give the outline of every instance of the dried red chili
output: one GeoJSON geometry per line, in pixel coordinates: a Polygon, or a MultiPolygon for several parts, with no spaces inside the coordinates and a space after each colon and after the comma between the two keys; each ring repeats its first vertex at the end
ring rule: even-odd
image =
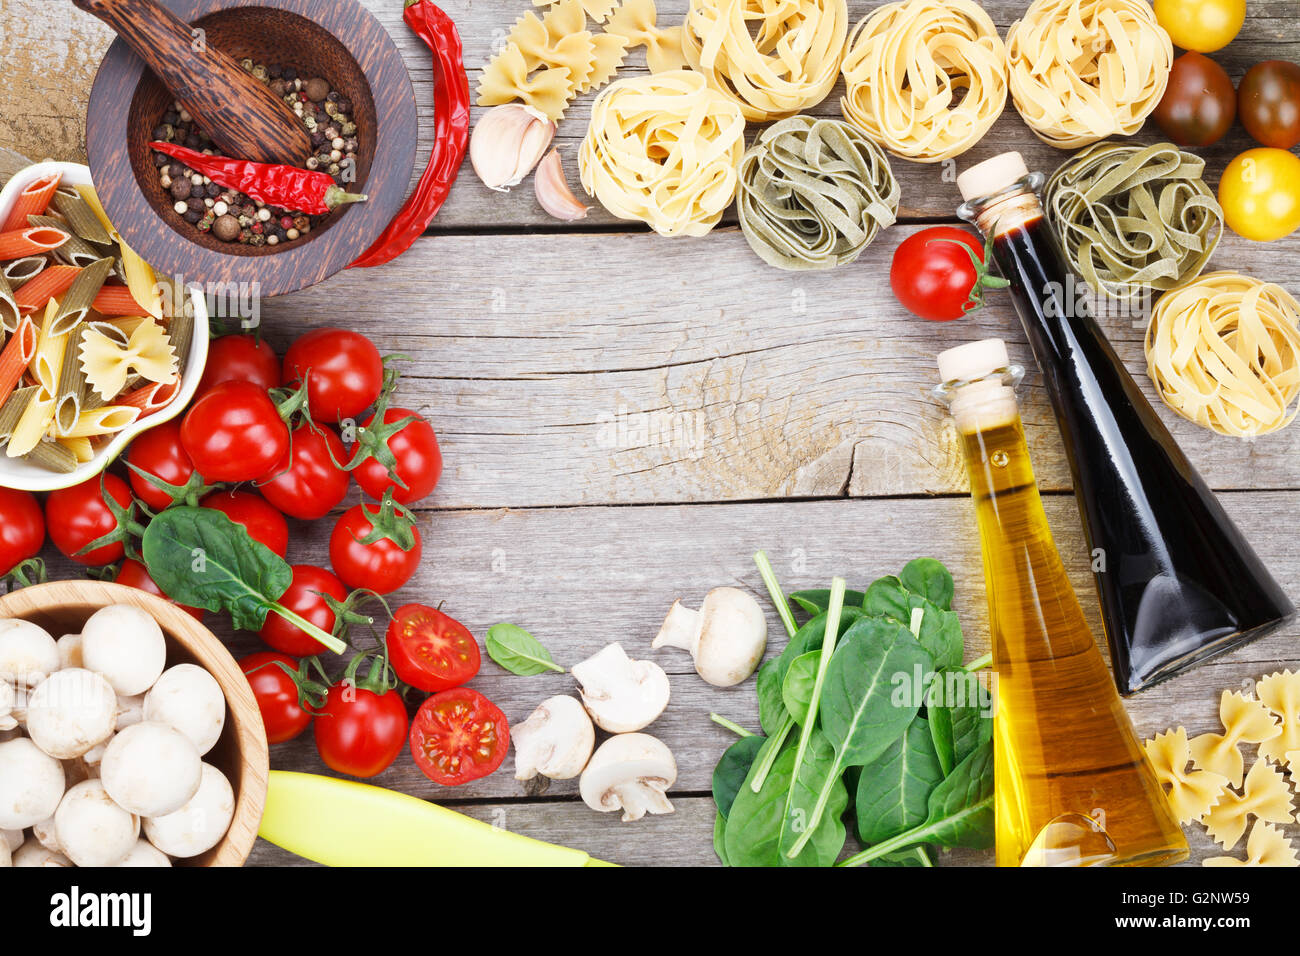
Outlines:
{"type": "Polygon", "coordinates": [[[423,232],[445,201],[461,167],[468,146],[470,111],[469,85],[463,62],[462,42],[451,18],[430,0],[405,0],[404,22],[429,46],[434,55],[435,81],[435,140],[429,162],[415,190],[390,224],[368,250],[352,263],[350,267],[369,267],[389,262],[408,249],[423,232]]]}
{"type": "Polygon", "coordinates": [[[366,195],[349,192],[337,185],[329,174],[286,165],[273,165],[209,155],[167,142],[150,142],[150,148],[173,158],[221,186],[238,191],[261,203],[279,208],[315,215],[325,214],[343,204],[366,201],[366,195]]]}

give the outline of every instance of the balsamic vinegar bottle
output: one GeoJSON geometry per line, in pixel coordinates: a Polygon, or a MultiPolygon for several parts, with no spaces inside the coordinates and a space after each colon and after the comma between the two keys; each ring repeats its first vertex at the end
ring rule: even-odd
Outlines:
{"type": "Polygon", "coordinates": [[[1042,373],[1065,442],[1094,571],[1116,683],[1123,694],[1133,693],[1266,633],[1288,620],[1296,611],[1181,450],[1113,350],[1079,292],[1088,287],[1067,262],[1054,231],[1046,221],[1037,193],[1045,178],[1029,173],[1019,153],[1006,153],[969,169],[957,181],[965,202],[958,213],[993,241],[993,259],[1004,277],[1042,373]]]}

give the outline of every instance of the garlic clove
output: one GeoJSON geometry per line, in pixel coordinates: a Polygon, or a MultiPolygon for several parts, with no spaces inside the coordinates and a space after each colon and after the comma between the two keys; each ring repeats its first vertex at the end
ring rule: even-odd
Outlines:
{"type": "Polygon", "coordinates": [[[505,191],[521,182],[535,166],[550,144],[555,132],[555,124],[540,111],[522,104],[503,104],[488,110],[481,116],[471,135],[469,150],[471,163],[475,171],[484,184],[497,191],[505,191]]]}
{"type": "Polygon", "coordinates": [[[585,218],[588,213],[588,207],[579,202],[570,189],[563,170],[561,157],[558,149],[553,149],[539,164],[534,180],[535,194],[539,203],[548,214],[557,219],[565,221],[575,221],[585,218]]]}

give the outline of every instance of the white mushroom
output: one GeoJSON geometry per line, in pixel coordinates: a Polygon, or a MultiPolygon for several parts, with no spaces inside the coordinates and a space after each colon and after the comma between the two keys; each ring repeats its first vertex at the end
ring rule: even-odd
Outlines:
{"type": "Polygon", "coordinates": [[[119,731],[127,727],[141,722],[144,718],[144,694],[126,696],[119,694],[117,704],[117,727],[119,731]]]}
{"type": "Polygon", "coordinates": [[[62,668],[75,667],[80,668],[85,666],[82,654],[82,635],[78,634],[64,634],[56,642],[62,668]]]}
{"type": "Polygon", "coordinates": [[[0,678],[0,732],[15,729],[18,725],[18,720],[12,715],[16,699],[13,686],[6,680],[0,678]]]}
{"type": "Polygon", "coordinates": [[[13,866],[12,857],[12,852],[7,842],[0,839],[0,868],[10,868],[13,866]]]}
{"type": "Polygon", "coordinates": [[[15,851],[23,844],[25,837],[23,829],[0,829],[0,843],[4,843],[9,851],[15,851]]]}
{"type": "Polygon", "coordinates": [[[121,604],[107,606],[97,611],[87,620],[82,632],[82,655],[85,667],[103,675],[119,695],[132,695],[144,693],[157,681],[165,666],[166,642],[158,623],[149,614],[134,606],[121,604]]]}
{"type": "Polygon", "coordinates": [[[122,860],[114,865],[119,868],[130,867],[171,867],[172,863],[168,856],[156,848],[146,840],[142,838],[137,841],[133,847],[122,860]]]}
{"type": "Polygon", "coordinates": [[[189,738],[201,755],[206,753],[215,745],[223,730],[225,719],[225,698],[220,686],[212,675],[202,667],[186,663],[167,668],[145,696],[143,714],[145,720],[158,721],[173,727],[189,738]]]}
{"type": "Polygon", "coordinates": [[[30,839],[12,853],[12,864],[15,868],[20,867],[70,867],[74,865],[71,860],[61,853],[50,851],[43,847],[35,839],[30,839]]]}
{"type": "Polygon", "coordinates": [[[61,667],[56,641],[45,630],[33,623],[19,619],[0,620],[0,679],[23,686],[34,686],[61,667]]]}
{"type": "Polygon", "coordinates": [[[87,780],[69,789],[55,814],[55,828],[60,851],[80,867],[113,866],[125,857],[139,839],[140,819],[115,803],[98,780],[87,780]]]}
{"type": "Polygon", "coordinates": [[[18,738],[0,744],[0,827],[7,829],[23,829],[45,819],[54,813],[64,793],[65,785],[63,766],[58,760],[44,753],[28,738],[18,738]]]}
{"type": "Polygon", "coordinates": [[[653,662],[631,660],[619,643],[614,643],[572,668],[573,675],[580,683],[583,704],[597,725],[610,733],[625,733],[639,730],[649,725],[663,712],[669,702],[670,690],[667,676],[661,667],[653,662]]]}
{"type": "Polygon", "coordinates": [[[668,646],[687,650],[693,657],[697,672],[706,682],[719,687],[731,687],[744,681],[755,671],[766,649],[767,624],[762,608],[753,596],[743,590],[721,586],[708,592],[700,609],[696,611],[685,607],[680,600],[674,602],[652,647],[657,648],[668,646]]]}
{"type": "Polygon", "coordinates": [[[58,853],[63,851],[58,841],[54,816],[48,818],[33,825],[32,830],[33,837],[44,847],[48,850],[58,853]]]}
{"type": "Polygon", "coordinates": [[[145,835],[154,846],[171,857],[188,858],[201,854],[215,846],[226,833],[233,818],[235,800],[232,788],[226,777],[213,765],[202,763],[202,781],[196,793],[185,805],[175,812],[146,819],[144,825],[145,835]]]}
{"type": "Polygon", "coordinates": [[[673,812],[673,807],[665,795],[676,779],[677,769],[673,756],[666,745],[653,736],[637,733],[613,736],[598,748],[581,777],[580,792],[585,803],[594,810],[605,812],[622,809],[624,823],[638,820],[646,814],[665,814],[673,812]]]}
{"type": "Polygon", "coordinates": [[[100,777],[110,797],[123,808],[142,817],[160,816],[180,809],[198,790],[201,780],[201,758],[192,742],[177,730],[158,722],[145,721],[120,731],[108,745],[100,767],[100,777]]]}
{"type": "Polygon", "coordinates": [[[27,730],[35,744],[48,755],[61,759],[69,759],[80,756],[111,737],[116,725],[117,697],[109,683],[104,677],[85,669],[71,668],[56,672],[36,687],[30,695],[27,712],[27,730]]]}
{"type": "Polygon", "coordinates": [[[516,751],[516,780],[529,780],[540,774],[555,780],[571,779],[578,776],[585,767],[592,753],[595,737],[592,722],[582,705],[574,697],[562,695],[549,698],[534,710],[527,720],[511,728],[511,735],[516,751]]]}

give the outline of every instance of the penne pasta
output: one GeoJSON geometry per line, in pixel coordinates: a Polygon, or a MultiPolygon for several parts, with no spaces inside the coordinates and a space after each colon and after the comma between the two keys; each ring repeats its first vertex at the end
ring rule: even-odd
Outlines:
{"type": "Polygon", "coordinates": [[[55,334],[54,328],[58,311],[58,300],[50,300],[46,310],[37,341],[36,352],[31,368],[31,372],[36,383],[42,390],[42,398],[56,399],[58,383],[61,373],[66,347],[67,334],[55,334]]]}
{"type": "Polygon", "coordinates": [[[51,334],[56,336],[65,334],[85,319],[99,290],[103,285],[113,267],[114,260],[110,257],[104,257],[81,270],[62,298],[62,302],[54,320],[51,334]]]}
{"type": "Polygon", "coordinates": [[[86,202],[74,191],[59,189],[53,199],[54,207],[69,225],[75,235],[84,240],[102,245],[111,245],[114,241],[99,219],[86,202]]]}
{"type": "Polygon", "coordinates": [[[21,318],[18,306],[14,298],[12,288],[7,278],[0,271],[0,334],[11,332],[17,328],[21,318]]]}
{"type": "Polygon", "coordinates": [[[121,243],[120,236],[108,218],[92,185],[75,185],[76,192],[99,221],[113,243],[121,243]]]}
{"type": "Polygon", "coordinates": [[[124,243],[119,242],[120,260],[126,284],[134,299],[143,306],[145,313],[159,320],[163,317],[162,305],[155,272],[149,265],[124,243]]]}
{"type": "Polygon", "coordinates": [[[76,470],[79,460],[73,451],[57,441],[42,440],[24,458],[30,462],[48,470],[63,473],[70,473],[76,470]]]}
{"type": "Polygon", "coordinates": [[[72,284],[80,270],[77,266],[55,265],[45,268],[15,291],[15,298],[20,310],[24,314],[45,306],[52,299],[63,295],[72,284]]]}
{"type": "Polygon", "coordinates": [[[64,437],[58,439],[58,444],[67,449],[74,457],[77,463],[84,463],[89,461],[94,457],[95,451],[94,445],[89,437],[69,438],[64,437]]]}
{"type": "Polygon", "coordinates": [[[72,237],[71,233],[62,229],[50,226],[30,226],[25,224],[12,230],[0,232],[0,261],[4,261],[51,252],[66,244],[72,237]]]}
{"type": "Polygon", "coordinates": [[[179,382],[173,383],[151,383],[123,394],[115,400],[115,404],[140,408],[142,413],[140,417],[145,417],[168,406],[179,390],[179,382]]]}
{"type": "Polygon", "coordinates": [[[73,426],[63,437],[72,439],[103,435],[116,434],[135,422],[141,415],[141,409],[133,406],[117,405],[108,405],[100,408],[83,411],[78,417],[73,426]]]}
{"type": "Polygon", "coordinates": [[[0,404],[0,443],[7,442],[11,436],[28,404],[36,395],[39,390],[36,386],[29,386],[12,392],[10,396],[0,404]]]}
{"type": "Polygon", "coordinates": [[[47,215],[48,216],[28,216],[29,224],[34,227],[44,227],[58,229],[69,233],[69,238],[54,251],[55,258],[60,262],[81,267],[86,267],[104,257],[104,252],[74,233],[69,232],[70,228],[63,221],[47,215]]]}
{"type": "Polygon", "coordinates": [[[54,398],[43,395],[38,389],[26,406],[16,424],[6,448],[6,455],[11,458],[24,457],[35,449],[42,441],[52,421],[55,402],[54,398]]]}
{"type": "Polygon", "coordinates": [[[67,336],[63,361],[56,394],[57,398],[54,417],[55,435],[60,436],[68,436],[75,425],[81,412],[81,398],[86,386],[85,376],[79,360],[80,330],[75,328],[72,333],[67,336]]]}
{"type": "Polygon", "coordinates": [[[11,290],[15,291],[44,270],[49,263],[48,259],[42,256],[29,256],[6,263],[0,272],[8,283],[11,290]]]}
{"type": "Polygon", "coordinates": [[[20,228],[26,224],[28,215],[41,215],[45,213],[60,183],[61,174],[53,173],[33,181],[18,194],[14,204],[0,228],[0,232],[6,232],[20,228]]]}
{"type": "Polygon", "coordinates": [[[92,304],[92,309],[99,314],[110,317],[123,316],[139,316],[145,311],[144,307],[134,299],[130,291],[125,285],[115,284],[106,284],[100,290],[92,304]]]}
{"type": "Polygon", "coordinates": [[[4,401],[15,388],[34,357],[38,337],[35,324],[30,317],[25,317],[21,321],[16,331],[7,341],[0,355],[0,401],[4,401]]]}

